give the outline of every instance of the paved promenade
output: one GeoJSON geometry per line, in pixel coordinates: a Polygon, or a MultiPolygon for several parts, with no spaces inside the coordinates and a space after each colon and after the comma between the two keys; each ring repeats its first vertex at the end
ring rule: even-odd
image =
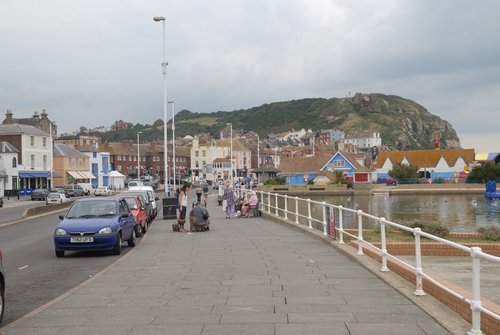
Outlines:
{"type": "Polygon", "coordinates": [[[210,198],[209,207],[212,218],[211,231],[203,233],[174,233],[171,228],[172,220],[163,220],[159,217],[139,244],[116,264],[95,276],[82,285],[25,318],[4,328],[0,333],[8,335],[104,334],[108,335],[191,334],[201,335],[224,334],[252,335],[337,334],[347,335],[376,334],[421,334],[436,335],[451,334],[410,300],[382,281],[369,271],[331,247],[309,236],[263,218],[225,219],[220,207],[216,206],[214,198],[210,198]]]}

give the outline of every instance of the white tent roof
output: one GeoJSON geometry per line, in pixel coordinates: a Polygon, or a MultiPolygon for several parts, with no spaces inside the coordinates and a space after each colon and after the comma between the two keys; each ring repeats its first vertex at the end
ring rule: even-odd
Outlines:
{"type": "Polygon", "coordinates": [[[125,177],[125,175],[124,175],[119,172],[115,170],[111,171],[109,173],[110,178],[111,177],[125,177]]]}

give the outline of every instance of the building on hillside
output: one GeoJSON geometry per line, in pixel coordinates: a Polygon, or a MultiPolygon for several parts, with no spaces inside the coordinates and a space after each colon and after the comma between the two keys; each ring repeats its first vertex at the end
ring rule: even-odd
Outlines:
{"type": "Polygon", "coordinates": [[[20,124],[32,126],[42,131],[52,135],[52,138],[57,138],[57,127],[55,123],[48,118],[48,114],[45,109],[39,114],[36,110],[31,118],[14,118],[11,110],[7,110],[5,114],[6,116],[2,123],[3,125],[14,124],[20,124]]]}
{"type": "Polygon", "coordinates": [[[349,134],[344,137],[340,142],[344,143],[344,145],[351,144],[355,145],[358,149],[369,149],[375,146],[379,148],[382,144],[380,133],[376,132],[364,132],[366,133],[349,134]]]}
{"type": "Polygon", "coordinates": [[[0,141],[0,196],[10,196],[15,194],[11,191],[17,191],[18,185],[18,170],[19,150],[18,150],[8,142],[4,141],[0,141]]]}
{"type": "MultiPolygon", "coordinates": [[[[284,132],[279,135],[277,139],[282,142],[299,142],[307,133],[306,129],[302,129],[297,131],[293,130],[289,132],[284,132]]],[[[310,129],[309,132],[311,132],[310,129]]]]}
{"type": "Polygon", "coordinates": [[[13,180],[13,186],[17,183],[18,189],[21,189],[21,195],[30,194],[32,188],[47,188],[51,187],[52,180],[51,180],[53,168],[53,157],[52,140],[49,134],[31,125],[17,124],[2,124],[0,127],[0,141],[8,142],[20,153],[17,160],[18,176],[17,180],[13,180]]]}
{"type": "Polygon", "coordinates": [[[325,129],[318,132],[317,140],[318,144],[332,144],[341,140],[345,137],[345,133],[338,129],[325,129]]]}
{"type": "Polygon", "coordinates": [[[392,169],[394,165],[399,163],[409,165],[418,166],[420,178],[424,178],[432,180],[441,179],[448,182],[454,181],[457,174],[467,170],[469,166],[474,160],[475,154],[473,149],[444,149],[442,150],[424,150],[402,151],[380,151],[374,163],[374,167],[378,180],[382,180],[389,177],[388,173],[392,169]]]}
{"type": "Polygon", "coordinates": [[[63,177],[63,178],[54,178],[54,186],[59,187],[66,184],[87,183],[92,183],[92,180],[96,178],[89,170],[90,160],[88,156],[70,146],[63,144],[54,144],[54,172],[63,177]]]}

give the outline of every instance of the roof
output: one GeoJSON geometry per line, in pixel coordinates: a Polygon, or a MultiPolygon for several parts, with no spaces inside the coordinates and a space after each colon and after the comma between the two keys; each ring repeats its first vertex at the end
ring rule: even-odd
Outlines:
{"type": "Polygon", "coordinates": [[[13,146],[8,142],[2,141],[0,141],[0,153],[5,153],[3,154],[12,153],[18,153],[19,151],[13,146]]]}
{"type": "Polygon", "coordinates": [[[22,134],[29,135],[44,136],[48,137],[51,135],[33,126],[15,123],[13,124],[0,124],[0,135],[18,135],[22,134]]]}
{"type": "Polygon", "coordinates": [[[280,167],[281,173],[288,174],[293,173],[297,174],[300,173],[304,173],[319,172],[321,169],[328,161],[331,157],[331,155],[317,155],[314,157],[297,156],[291,157],[282,157],[280,161],[280,167]]]}
{"type": "Polygon", "coordinates": [[[57,157],[88,157],[88,156],[68,145],[62,144],[54,144],[54,156],[57,157]]]}
{"type": "Polygon", "coordinates": [[[419,167],[435,167],[438,163],[442,156],[448,164],[448,166],[454,166],[456,162],[460,157],[463,158],[465,163],[468,164],[474,160],[474,149],[443,149],[441,150],[425,150],[403,151],[380,151],[374,163],[374,169],[380,169],[388,158],[393,164],[401,163],[405,157],[409,164],[419,167]]]}
{"type": "Polygon", "coordinates": [[[495,161],[495,160],[500,154],[499,152],[493,152],[491,153],[477,153],[475,156],[475,160],[478,161],[495,161]]]}

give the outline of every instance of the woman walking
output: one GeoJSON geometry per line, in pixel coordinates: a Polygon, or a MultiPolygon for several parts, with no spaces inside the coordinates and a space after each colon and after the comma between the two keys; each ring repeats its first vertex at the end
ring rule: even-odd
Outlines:
{"type": "Polygon", "coordinates": [[[226,211],[226,218],[232,219],[231,218],[233,217],[235,209],[235,195],[233,189],[234,188],[230,185],[229,185],[226,191],[227,208],[226,211]]]}

